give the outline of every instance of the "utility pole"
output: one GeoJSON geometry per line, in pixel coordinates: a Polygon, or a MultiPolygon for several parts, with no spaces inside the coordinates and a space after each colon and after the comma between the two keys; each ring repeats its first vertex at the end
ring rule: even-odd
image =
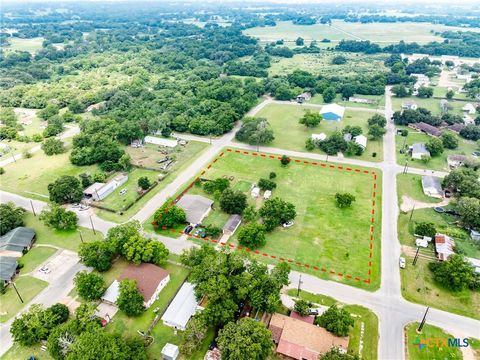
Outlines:
{"type": "Polygon", "coordinates": [[[297,297],[298,297],[300,292],[301,286],[302,282],[303,283],[301,279],[302,278],[300,273],[299,279],[297,291],[297,297]]]}
{"type": "Polygon", "coordinates": [[[96,233],[93,223],[92,216],[88,217],[90,218],[90,221],[91,225],[94,235],[96,235],[96,233]]]}
{"type": "Polygon", "coordinates": [[[25,303],[24,302],[15,285],[13,281],[10,282],[14,289],[21,302],[21,303],[25,303]]]}
{"type": "Polygon", "coordinates": [[[32,210],[34,216],[36,216],[36,214],[33,204],[32,200],[30,200],[30,202],[32,210]]]}
{"type": "Polygon", "coordinates": [[[429,307],[427,307],[421,323],[420,324],[417,330],[418,333],[421,333],[424,325],[426,321],[426,317],[429,310],[429,307]]]}
{"type": "Polygon", "coordinates": [[[414,204],[409,218],[409,223],[412,219],[415,208],[415,202],[414,204]]]}
{"type": "Polygon", "coordinates": [[[418,258],[419,252],[420,247],[417,246],[416,254],[413,261],[412,265],[415,266],[418,258]]]}

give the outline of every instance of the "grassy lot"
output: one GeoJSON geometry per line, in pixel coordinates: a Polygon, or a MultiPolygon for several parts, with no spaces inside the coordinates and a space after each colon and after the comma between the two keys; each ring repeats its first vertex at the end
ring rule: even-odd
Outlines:
{"type": "MultiPolygon", "coordinates": [[[[137,191],[138,187],[139,189],[138,182],[139,177],[147,177],[152,184],[157,178],[158,173],[153,171],[144,169],[135,168],[130,172],[128,174],[128,180],[104,199],[97,204],[118,211],[135,201],[135,200],[139,195],[137,191]],[[124,189],[128,190],[124,195],[120,195],[120,191],[124,189]]],[[[115,173],[112,177],[117,175],[115,173]]]]}
{"type": "MultiPolygon", "coordinates": [[[[346,110],[343,120],[338,122],[323,120],[317,127],[309,128],[298,123],[299,119],[303,116],[305,110],[319,111],[321,109],[304,106],[296,106],[285,104],[270,104],[263,108],[257,115],[257,117],[262,117],[268,120],[274,132],[275,139],[269,146],[290,150],[301,151],[307,151],[305,148],[305,141],[314,133],[324,133],[329,135],[336,131],[341,131],[346,125],[356,125],[362,127],[364,134],[368,132],[367,120],[375,114],[372,112],[346,110]]],[[[383,157],[383,144],[381,140],[373,141],[369,139],[366,151],[360,156],[354,157],[362,160],[371,161],[382,161],[383,157]],[[377,155],[373,156],[374,151],[377,155]]],[[[313,152],[323,153],[320,149],[316,148],[313,152]]]]}
{"type": "Polygon", "coordinates": [[[44,223],[27,211],[25,218],[25,226],[35,229],[36,235],[36,244],[41,244],[52,245],[57,247],[74,251],[77,251],[81,243],[79,231],[80,231],[81,231],[84,243],[95,240],[99,240],[103,238],[102,234],[98,232],[94,235],[92,230],[80,227],[78,232],[77,230],[70,231],[56,230],[45,226],[44,223]]]}
{"type": "Polygon", "coordinates": [[[445,359],[462,359],[463,357],[459,348],[453,347],[436,346],[432,343],[433,347],[425,346],[421,351],[419,347],[413,343],[430,338],[452,338],[453,336],[434,326],[426,324],[422,330],[422,334],[418,334],[416,331],[420,323],[411,323],[405,327],[407,348],[406,346],[406,359],[416,360],[445,359]]]}
{"type": "Polygon", "coordinates": [[[306,70],[316,75],[328,73],[334,73],[340,76],[350,76],[362,74],[382,73],[388,71],[384,65],[385,55],[381,54],[369,55],[335,51],[324,50],[319,53],[313,54],[299,54],[295,55],[291,58],[278,57],[274,57],[269,71],[269,76],[282,75],[290,73],[297,69],[306,70]],[[346,64],[338,65],[332,64],[332,59],[338,55],[343,55],[347,60],[346,64]]]}
{"type": "Polygon", "coordinates": [[[9,286],[6,290],[5,294],[0,295],[1,308],[0,323],[2,323],[14,316],[27,304],[45,288],[49,285],[47,282],[28,276],[22,276],[15,279],[14,281],[18,291],[23,299],[24,303],[21,303],[13,287],[9,286]]]}
{"type": "Polygon", "coordinates": [[[25,266],[21,270],[22,274],[28,273],[32,271],[37,267],[44,262],[54,254],[57,250],[53,248],[49,247],[38,246],[35,246],[30,250],[18,260],[25,266]]]}
{"type": "Polygon", "coordinates": [[[410,167],[444,171],[449,171],[448,166],[447,159],[449,155],[471,155],[472,152],[477,150],[479,146],[472,142],[464,139],[458,136],[459,144],[457,149],[449,150],[451,149],[445,149],[443,153],[437,156],[433,157],[426,163],[424,161],[420,160],[411,159],[408,153],[400,154],[403,144],[407,147],[411,146],[415,143],[425,143],[429,141],[431,137],[425,134],[403,126],[397,126],[398,129],[408,129],[409,132],[407,138],[397,135],[396,136],[397,164],[404,165],[407,160],[410,167]]]}
{"type": "MultiPolygon", "coordinates": [[[[299,297],[317,304],[328,306],[336,304],[341,306],[352,314],[354,318],[354,325],[349,334],[350,339],[349,340],[348,353],[353,355],[359,353],[359,349],[361,337],[361,324],[364,323],[363,350],[361,356],[362,359],[377,359],[378,349],[378,319],[376,315],[368,309],[358,305],[346,305],[338,302],[334,299],[324,295],[311,294],[311,293],[305,291],[301,291],[299,297]]],[[[292,296],[296,296],[296,289],[291,289],[287,293],[292,296]]]]}
{"type": "MultiPolygon", "coordinates": [[[[153,303],[149,309],[139,317],[131,318],[119,311],[114,317],[112,321],[107,327],[107,331],[118,332],[126,336],[138,336],[137,330],[146,331],[156,315],[152,310],[158,307],[160,312],[164,312],[167,306],[173,297],[177,290],[188,276],[189,270],[180,266],[168,263],[164,268],[170,272],[170,281],[162,291],[157,301],[153,303]]],[[[154,341],[148,349],[149,354],[153,358],[159,358],[162,348],[167,342],[179,345],[181,340],[179,332],[176,336],[173,328],[163,325],[162,321],[159,321],[152,333],[154,341]]]]}
{"type": "MultiPolygon", "coordinates": [[[[201,142],[190,141],[185,147],[179,147],[183,151],[175,153],[176,161],[170,168],[168,173],[162,179],[158,185],[122,214],[112,213],[107,211],[96,209],[96,212],[98,216],[106,220],[117,222],[123,222],[127,221],[144,206],[146,202],[152,198],[157,193],[162,190],[178,176],[183,171],[204,151],[209,147],[209,144],[201,142]]],[[[139,150],[137,149],[128,149],[128,153],[132,150],[139,150]]],[[[157,155],[159,158],[164,156],[157,155]]]]}
{"type": "Polygon", "coordinates": [[[16,162],[5,166],[5,174],[1,175],[0,189],[20,195],[45,201],[48,197],[48,184],[53,182],[59,177],[63,175],[69,175],[76,176],[82,173],[94,173],[96,170],[96,166],[88,166],[80,167],[72,165],[69,160],[69,152],[57,155],[49,156],[45,155],[42,150],[33,155],[33,157],[28,159],[21,159],[16,162]]]}
{"type": "Polygon", "coordinates": [[[410,174],[406,174],[402,173],[397,175],[397,193],[399,201],[401,203],[402,196],[405,195],[415,200],[420,202],[431,203],[436,203],[441,202],[441,199],[431,197],[424,194],[421,181],[422,177],[420,175],[410,174]]]}
{"type": "MultiPolygon", "coordinates": [[[[338,93],[334,101],[334,102],[340,105],[347,107],[354,107],[376,109],[384,109],[385,99],[383,95],[365,95],[357,94],[353,96],[366,99],[368,99],[374,102],[372,104],[368,104],[356,103],[343,100],[341,95],[338,93]]],[[[320,94],[316,94],[305,104],[324,104],[323,96],[320,94]]]]}
{"type": "Polygon", "coordinates": [[[32,53],[34,53],[41,49],[42,49],[42,44],[45,38],[41,37],[38,37],[26,39],[17,38],[13,37],[9,38],[10,46],[2,48],[7,51],[26,51],[32,53]]]}
{"type": "MultiPolygon", "coordinates": [[[[279,161],[266,158],[239,155],[228,151],[204,176],[212,179],[226,175],[234,177],[232,188],[238,181],[256,182],[262,177],[267,177],[272,170],[277,173],[276,181],[277,187],[272,194],[292,203],[296,206],[297,216],[294,226],[288,229],[278,228],[267,235],[267,244],[259,250],[268,254],[323,268],[333,269],[337,272],[366,280],[368,271],[370,215],[372,208],[372,200],[373,178],[371,174],[353,174],[348,171],[317,166],[292,163],[287,167],[282,167],[279,161]],[[352,208],[341,210],[336,207],[334,197],[335,192],[348,192],[355,194],[357,200],[352,208]]],[[[379,282],[380,242],[374,242],[372,276],[370,285],[357,281],[350,280],[334,275],[330,278],[370,289],[374,289],[379,282]]],[[[378,187],[382,182],[377,174],[377,195],[375,223],[380,224],[381,191],[378,187]]],[[[329,278],[327,273],[310,269],[302,269],[324,278],[329,278]]],[[[249,202],[259,207],[263,204],[261,199],[253,200],[248,194],[249,202]]],[[[380,235],[380,225],[375,227],[375,240],[380,235]]],[[[193,187],[192,193],[204,193],[199,187],[193,187]]],[[[210,222],[210,215],[204,222],[210,222]]],[[[213,211],[212,216],[218,217],[213,211]]],[[[232,242],[236,241],[234,235],[232,242]]]]}

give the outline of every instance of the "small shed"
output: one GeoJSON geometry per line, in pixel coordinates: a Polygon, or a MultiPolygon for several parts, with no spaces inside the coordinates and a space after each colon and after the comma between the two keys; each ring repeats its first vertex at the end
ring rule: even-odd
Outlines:
{"type": "Polygon", "coordinates": [[[241,223],[241,216],[237,214],[232,214],[229,218],[223,227],[223,233],[226,235],[230,235],[234,234],[234,233],[240,225],[241,223]]]}
{"type": "Polygon", "coordinates": [[[431,197],[438,198],[443,198],[443,192],[442,187],[440,181],[440,179],[436,177],[427,175],[423,175],[425,176],[422,176],[422,186],[424,194],[431,197]]]}
{"type": "Polygon", "coordinates": [[[324,133],[319,133],[321,134],[313,134],[311,135],[311,139],[314,141],[324,141],[327,137],[328,136],[324,133]]]}
{"type": "Polygon", "coordinates": [[[424,143],[415,143],[411,146],[410,150],[411,158],[421,160],[423,156],[430,156],[430,152],[427,149],[424,143]]]}
{"type": "Polygon", "coordinates": [[[345,112],[345,107],[339,105],[334,103],[330,104],[327,104],[322,107],[320,111],[321,116],[322,115],[323,119],[330,121],[338,121],[342,120],[343,117],[345,112]]]}
{"type": "Polygon", "coordinates": [[[162,359],[167,360],[176,360],[179,355],[179,347],[176,345],[169,343],[167,343],[162,349],[161,353],[162,355],[162,359]]]}

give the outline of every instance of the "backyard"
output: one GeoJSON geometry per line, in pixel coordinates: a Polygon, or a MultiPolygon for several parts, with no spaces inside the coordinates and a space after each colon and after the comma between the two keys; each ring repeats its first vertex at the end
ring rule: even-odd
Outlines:
{"type": "MultiPolygon", "coordinates": [[[[286,104],[268,104],[255,116],[267,119],[271,126],[274,133],[275,139],[268,146],[289,150],[300,151],[307,151],[305,147],[305,142],[313,134],[325,133],[327,136],[336,131],[340,131],[348,125],[355,126],[361,126],[365,135],[366,135],[368,127],[367,120],[374,115],[374,112],[346,109],[344,117],[341,121],[332,121],[322,120],[318,126],[311,128],[304,126],[298,122],[303,115],[305,110],[320,111],[319,107],[298,106],[286,104]]],[[[369,140],[366,151],[360,156],[354,157],[358,159],[377,162],[383,160],[383,144],[382,140],[369,140]],[[376,153],[375,157],[372,153],[376,153]]],[[[316,148],[313,152],[323,153],[320,149],[316,148]]]]}
{"type": "MultiPolygon", "coordinates": [[[[304,270],[319,276],[345,282],[370,289],[376,288],[379,283],[380,241],[373,241],[371,269],[368,267],[370,250],[370,231],[372,208],[372,193],[376,190],[375,215],[375,223],[380,224],[380,174],[375,175],[376,181],[370,171],[362,169],[355,173],[353,169],[326,165],[302,164],[302,160],[294,161],[286,167],[281,166],[280,161],[266,157],[239,154],[227,150],[202,177],[212,179],[226,176],[232,178],[231,187],[247,189],[248,202],[258,208],[263,204],[262,198],[252,199],[249,193],[250,186],[274,171],[277,175],[274,181],[277,185],[272,197],[279,197],[295,205],[297,214],[294,226],[287,228],[278,227],[272,232],[267,234],[267,244],[259,250],[261,254],[268,254],[263,259],[274,263],[273,258],[291,259],[301,265],[304,270]],[[335,205],[334,196],[336,192],[350,192],[357,198],[352,208],[340,209],[335,205]]],[[[228,217],[214,203],[214,210],[202,223],[222,227],[228,217]]],[[[193,186],[189,193],[212,197],[204,192],[200,186],[193,186]]],[[[380,225],[374,227],[374,239],[379,238],[380,225]]],[[[234,235],[231,240],[234,247],[237,243],[234,235]]]]}

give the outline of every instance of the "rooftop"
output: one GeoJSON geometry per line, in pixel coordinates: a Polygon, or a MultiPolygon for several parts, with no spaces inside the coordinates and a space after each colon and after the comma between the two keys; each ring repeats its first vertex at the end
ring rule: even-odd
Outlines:
{"type": "Polygon", "coordinates": [[[138,289],[143,296],[145,301],[148,302],[154,294],[157,288],[162,280],[169,276],[169,272],[153,264],[147,263],[142,263],[138,266],[131,264],[125,268],[119,278],[119,281],[126,279],[136,280],[138,289]]]}

